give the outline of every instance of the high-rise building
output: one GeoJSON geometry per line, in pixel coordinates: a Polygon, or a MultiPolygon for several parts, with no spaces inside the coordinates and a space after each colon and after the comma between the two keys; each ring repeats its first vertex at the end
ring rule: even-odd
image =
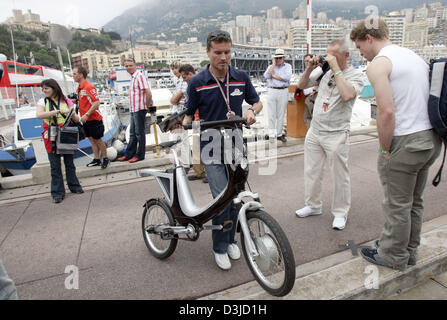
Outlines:
{"type": "Polygon", "coordinates": [[[403,46],[412,49],[422,48],[428,45],[428,35],[429,25],[428,21],[422,21],[424,20],[406,24],[405,30],[405,34],[403,46]]]}
{"type": "MultiPolygon", "coordinates": [[[[299,6],[294,10],[293,15],[293,19],[298,19],[300,20],[307,19],[307,1],[304,1],[299,4],[299,6]]],[[[316,17],[315,16],[315,14],[313,10],[312,11],[312,18],[316,17]]]]}
{"type": "Polygon", "coordinates": [[[328,17],[326,12],[319,12],[317,15],[317,19],[316,23],[321,24],[327,24],[328,20],[328,17]]]}
{"type": "Polygon", "coordinates": [[[401,14],[405,16],[405,19],[407,23],[410,23],[414,21],[414,16],[415,10],[412,8],[407,8],[402,10],[401,9],[401,14]]]}
{"type": "Polygon", "coordinates": [[[415,10],[415,20],[418,19],[424,19],[428,18],[429,12],[429,10],[426,3],[425,3],[420,6],[418,6],[415,10]]]}
{"type": "Polygon", "coordinates": [[[384,19],[388,26],[389,32],[389,38],[392,43],[401,46],[403,45],[405,31],[406,21],[405,16],[393,13],[394,14],[389,14],[388,16],[384,17],[384,19]]]}
{"type": "Polygon", "coordinates": [[[253,17],[250,15],[238,15],[240,16],[236,16],[236,26],[240,27],[251,28],[253,25],[253,17]]]}
{"type": "MultiPolygon", "coordinates": [[[[332,41],[345,38],[346,34],[351,31],[332,24],[312,24],[312,52],[324,52],[328,46],[332,41]]],[[[294,20],[291,27],[289,29],[289,46],[295,48],[301,48],[303,49],[307,47],[307,24],[306,20],[294,20]]]]}
{"type": "Polygon", "coordinates": [[[284,14],[283,9],[280,8],[276,6],[269,9],[267,11],[267,18],[270,19],[279,19],[284,18],[284,14]]]}

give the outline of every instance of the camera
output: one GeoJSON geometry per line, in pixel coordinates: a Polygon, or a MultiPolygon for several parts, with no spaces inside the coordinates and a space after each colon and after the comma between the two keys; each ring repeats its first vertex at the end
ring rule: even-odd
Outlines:
{"type": "Polygon", "coordinates": [[[72,93],[68,95],[67,96],[68,100],[69,99],[78,101],[78,95],[76,93],[72,93]]]}
{"type": "Polygon", "coordinates": [[[326,55],[323,55],[319,57],[319,63],[323,65],[323,64],[328,62],[325,61],[326,55]]]}

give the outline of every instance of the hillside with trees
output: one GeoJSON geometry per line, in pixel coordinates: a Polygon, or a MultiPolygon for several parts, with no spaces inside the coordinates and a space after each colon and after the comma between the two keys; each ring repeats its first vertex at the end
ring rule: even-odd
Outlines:
{"type": "MultiPolygon", "coordinates": [[[[60,69],[57,52],[57,46],[49,41],[49,32],[44,32],[13,30],[14,44],[18,63],[19,62],[31,64],[31,59],[30,54],[34,55],[35,64],[43,65],[54,68],[60,69]]],[[[69,51],[72,54],[86,50],[94,50],[110,52],[114,50],[114,46],[111,40],[121,40],[119,34],[112,32],[103,32],[99,35],[85,30],[75,30],[71,41],[68,46],[69,51]]],[[[13,60],[13,53],[10,29],[4,25],[0,25],[0,53],[5,54],[9,60],[13,60]]],[[[62,59],[65,66],[69,65],[66,50],[61,50],[62,59]]]]}

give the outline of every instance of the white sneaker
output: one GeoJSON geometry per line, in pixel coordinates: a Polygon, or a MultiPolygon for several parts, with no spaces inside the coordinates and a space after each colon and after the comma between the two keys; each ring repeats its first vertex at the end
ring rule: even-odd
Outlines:
{"type": "Polygon", "coordinates": [[[342,218],[334,218],[332,228],[334,229],[343,230],[345,228],[346,222],[347,219],[344,217],[342,218]]]}
{"type": "Polygon", "coordinates": [[[215,260],[217,264],[219,267],[220,268],[224,270],[229,270],[231,267],[231,263],[230,261],[227,253],[223,254],[219,254],[214,252],[215,256],[215,260]]]}
{"type": "Polygon", "coordinates": [[[321,215],[322,213],[321,209],[313,209],[309,206],[306,206],[301,209],[297,210],[296,213],[297,216],[302,218],[313,215],[321,215]]]}
{"type": "Polygon", "coordinates": [[[229,244],[227,251],[229,258],[233,259],[231,260],[236,260],[240,259],[241,255],[240,250],[237,245],[238,244],[229,244]]]}

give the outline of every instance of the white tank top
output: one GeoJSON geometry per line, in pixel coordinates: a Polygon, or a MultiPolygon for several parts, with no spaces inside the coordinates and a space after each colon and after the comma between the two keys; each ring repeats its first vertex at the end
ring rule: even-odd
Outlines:
{"type": "Polygon", "coordinates": [[[395,45],[389,45],[384,47],[374,59],[383,56],[388,58],[392,64],[392,71],[390,77],[390,81],[392,89],[395,112],[395,125],[394,136],[401,136],[410,134],[421,131],[427,130],[432,128],[428,114],[429,86],[429,66],[425,61],[411,50],[395,45]]]}

